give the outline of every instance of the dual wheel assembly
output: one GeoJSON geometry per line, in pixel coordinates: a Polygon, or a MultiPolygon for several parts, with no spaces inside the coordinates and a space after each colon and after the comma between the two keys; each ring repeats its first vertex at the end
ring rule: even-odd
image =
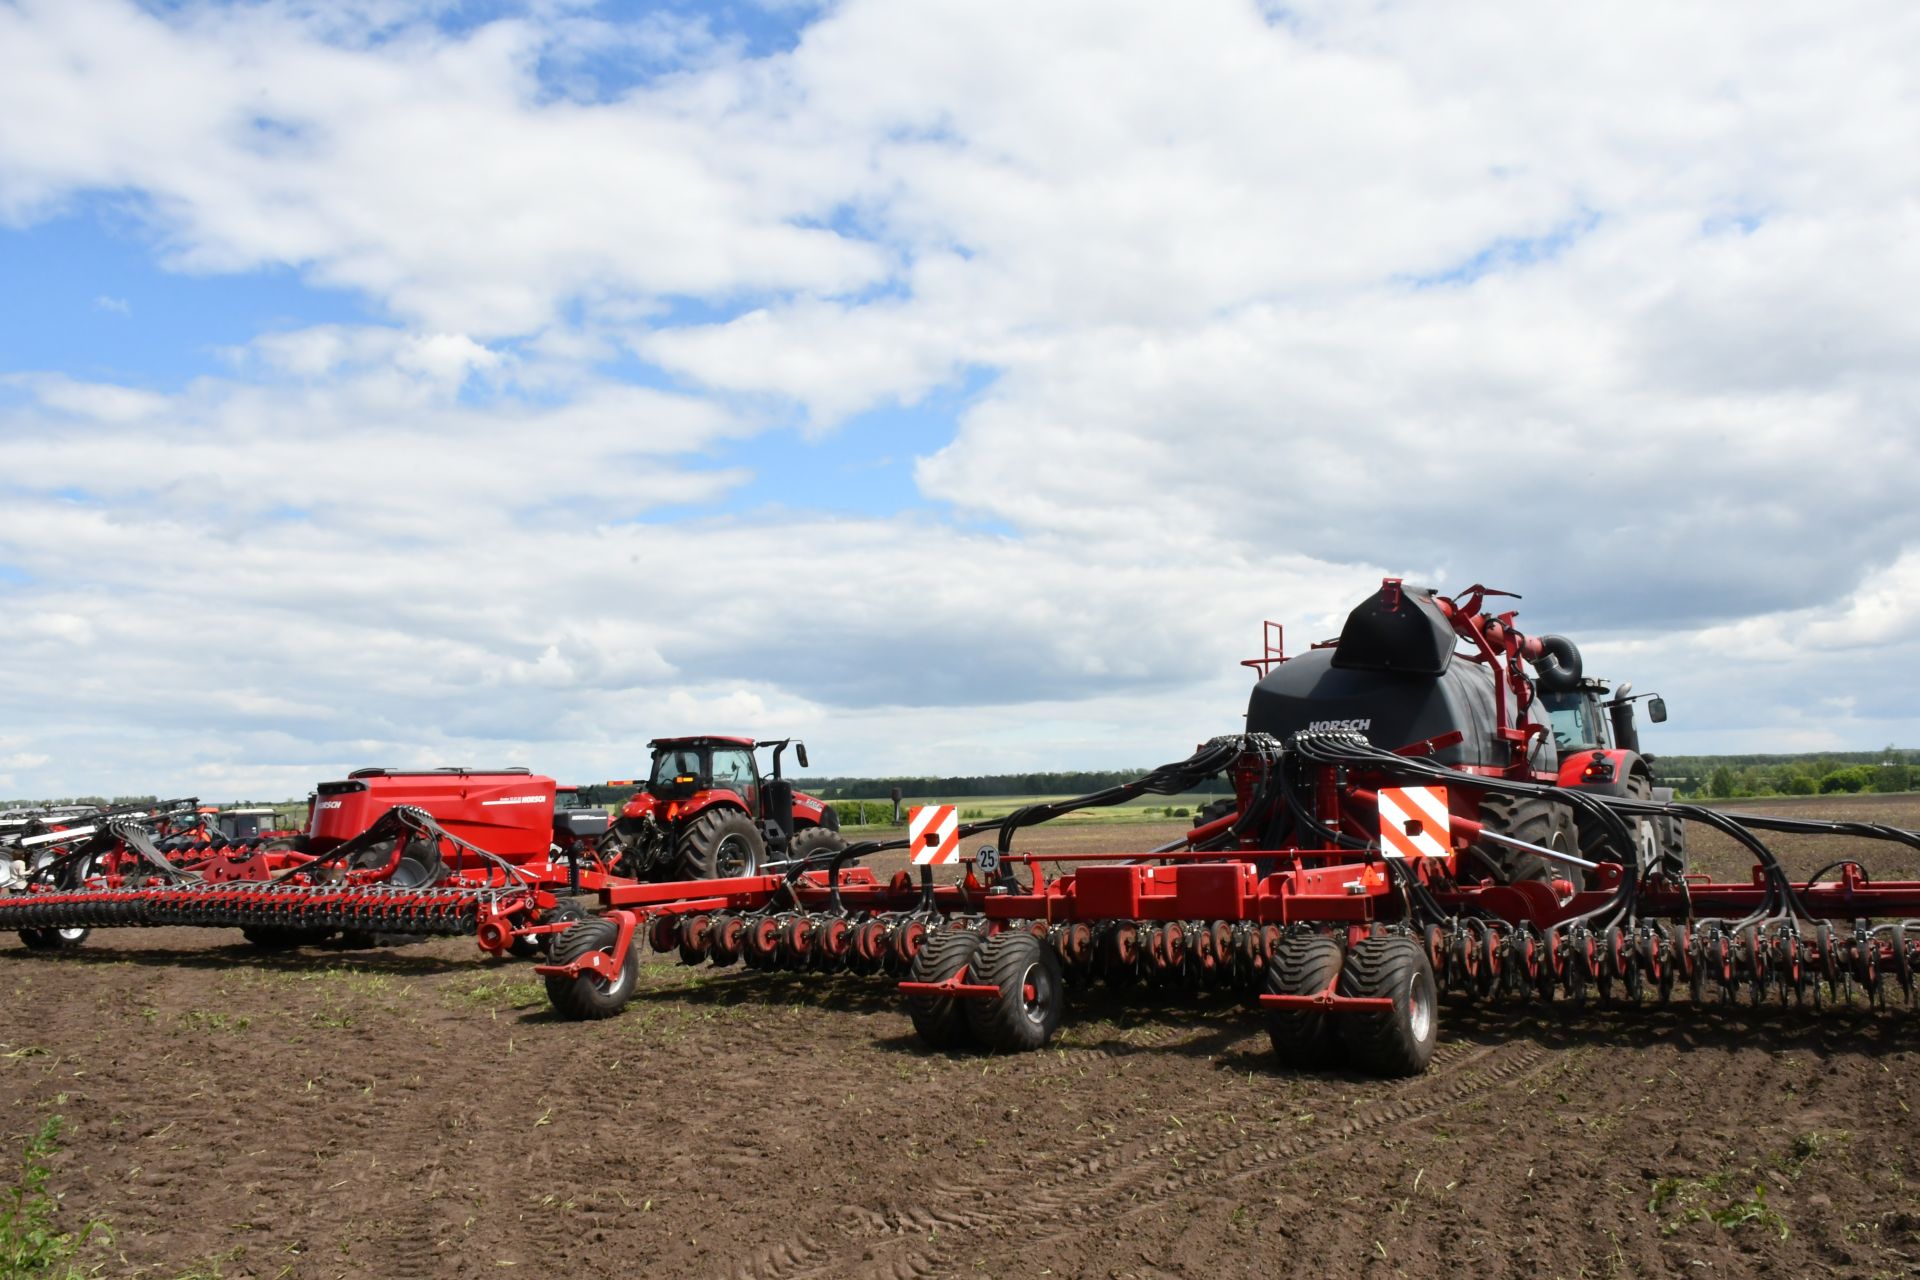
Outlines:
{"type": "Polygon", "coordinates": [[[987,936],[968,928],[946,928],[930,934],[914,959],[909,977],[919,984],[965,983],[972,990],[954,995],[911,994],[908,998],[909,1015],[918,1034],[930,1048],[952,1050],[978,1046],[999,1052],[1027,1052],[1047,1045],[1061,1023],[1065,999],[1064,979],[1059,959],[1040,937],[1023,929],[1009,929],[987,936]]]}
{"type": "Polygon", "coordinates": [[[1437,987],[1426,950],[1410,935],[1397,932],[1376,933],[1347,945],[1339,935],[1297,927],[1280,940],[1267,967],[1262,990],[1269,996],[1332,998],[1321,1004],[1267,1009],[1268,1029],[1275,1056],[1285,1066],[1320,1069],[1344,1064],[1372,1075],[1393,1077],[1418,1075],[1427,1068],[1438,1038],[1437,987]],[[1338,1000],[1367,1001],[1367,1007],[1341,1006],[1338,1000]]]}

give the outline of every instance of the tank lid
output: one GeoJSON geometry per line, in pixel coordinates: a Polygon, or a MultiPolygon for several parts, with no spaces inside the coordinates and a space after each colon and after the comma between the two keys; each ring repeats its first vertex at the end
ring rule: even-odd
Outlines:
{"type": "Polygon", "coordinates": [[[1456,636],[1451,623],[1435,601],[1433,588],[1408,586],[1389,578],[1372,597],[1358,605],[1349,615],[1336,646],[1332,662],[1333,667],[1437,676],[1446,671],[1456,649],[1456,636]]]}

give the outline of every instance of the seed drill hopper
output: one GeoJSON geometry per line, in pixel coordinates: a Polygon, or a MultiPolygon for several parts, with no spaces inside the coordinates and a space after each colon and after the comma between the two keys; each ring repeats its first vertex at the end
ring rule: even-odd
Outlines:
{"type": "Polygon", "coordinates": [[[613,880],[590,823],[555,823],[555,782],[522,769],[372,769],[318,786],[307,832],[284,836],[208,839],[191,805],[155,814],[145,811],[88,815],[17,841],[30,858],[6,863],[10,892],[0,896],[0,930],[16,929],[30,950],[56,950],[79,946],[93,928],[176,925],[237,928],[258,947],[276,949],[318,943],[338,933],[363,936],[473,935],[485,951],[532,954],[552,932],[581,914],[565,896],[600,889],[613,880]]]}

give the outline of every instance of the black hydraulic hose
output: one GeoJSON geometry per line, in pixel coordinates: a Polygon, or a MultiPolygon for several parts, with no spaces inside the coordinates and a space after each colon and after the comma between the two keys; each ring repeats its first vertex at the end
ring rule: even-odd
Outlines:
{"type": "Polygon", "coordinates": [[[1851,859],[1839,859],[1826,864],[1813,873],[1806,881],[1803,886],[1803,890],[1810,890],[1829,872],[1848,865],[1854,865],[1860,873],[1863,879],[1871,883],[1871,878],[1865,867],[1851,859]]]}
{"type": "Polygon", "coordinates": [[[1646,801],[1623,797],[1606,802],[1621,812],[1643,816],[1671,816],[1692,819],[1725,833],[1749,850],[1766,873],[1769,891],[1768,898],[1750,919],[1768,917],[1787,909],[1802,920],[1813,918],[1799,894],[1792,877],[1775,853],[1753,833],[1752,828],[1790,833],[1851,835],[1862,838],[1890,840],[1920,849],[1920,834],[1881,825],[1804,819],[1775,819],[1743,814],[1729,814],[1705,806],[1687,803],[1646,801]]]}
{"type": "MultiPolygon", "coordinates": [[[[997,846],[1003,855],[1010,852],[1014,831],[1082,809],[1115,805],[1148,794],[1176,795],[1225,772],[1246,748],[1251,738],[1263,735],[1228,735],[1211,740],[1187,759],[1162,766],[1133,781],[1075,798],[1025,806],[1002,818],[959,824],[956,835],[961,840],[989,830],[999,831],[997,846]]],[[[797,872],[819,864],[814,859],[825,858],[831,885],[837,885],[839,872],[845,865],[882,852],[910,848],[911,838],[858,841],[830,854],[813,855],[789,868],[789,877],[797,877],[797,872]]]]}
{"type": "MultiPolygon", "coordinates": [[[[1638,800],[1628,797],[1604,797],[1576,789],[1459,774],[1444,767],[1383,752],[1369,745],[1364,750],[1335,754],[1347,762],[1364,761],[1389,772],[1397,766],[1404,773],[1517,794],[1548,794],[1602,820],[1627,848],[1634,847],[1633,835],[1619,815],[1688,817],[1723,832],[1748,849],[1766,874],[1768,893],[1758,911],[1746,919],[1766,918],[1787,911],[1804,920],[1812,918],[1781,861],[1748,827],[1812,834],[1847,834],[1889,840],[1920,849],[1920,834],[1877,824],[1770,818],[1754,815],[1730,815],[1698,805],[1638,800]]],[[[1624,864],[1623,893],[1603,911],[1619,905],[1631,913],[1637,882],[1637,866],[1624,864]]],[[[1309,758],[1315,758],[1310,748],[1318,743],[1299,743],[1309,758]]]]}
{"type": "MultiPolygon", "coordinates": [[[[1523,796],[1542,796],[1558,799],[1596,819],[1621,841],[1622,848],[1633,848],[1633,834],[1619,817],[1593,795],[1548,785],[1504,778],[1465,774],[1424,760],[1398,755],[1379,749],[1357,734],[1299,731],[1290,738],[1288,746],[1312,762],[1324,765],[1364,765],[1393,776],[1418,778],[1436,783],[1523,796]]],[[[1633,863],[1622,864],[1622,882],[1611,900],[1594,910],[1558,923],[1556,929],[1617,913],[1630,916],[1637,900],[1638,870],[1633,863]]]]}
{"type": "MultiPolygon", "coordinates": [[[[1401,891],[1411,918],[1425,917],[1425,923],[1442,923],[1452,917],[1413,872],[1399,860],[1379,857],[1392,880],[1401,891]]],[[[1302,829],[1337,847],[1379,855],[1374,845],[1326,826],[1302,802],[1293,786],[1288,769],[1283,765],[1279,772],[1282,793],[1289,809],[1302,829]]]]}

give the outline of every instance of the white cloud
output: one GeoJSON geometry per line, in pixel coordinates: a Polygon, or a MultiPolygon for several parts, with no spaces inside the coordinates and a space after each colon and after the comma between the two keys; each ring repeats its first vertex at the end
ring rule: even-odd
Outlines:
{"type": "Polygon", "coordinates": [[[56,762],[93,734],[115,736],[126,768],[177,769],[180,738],[203,716],[223,729],[194,747],[204,785],[283,785],[306,769],[552,753],[555,767],[630,772],[638,741],[663,732],[734,727],[822,734],[824,768],[882,770],[1156,759],[1231,723],[1262,615],[1322,635],[1382,571],[1525,591],[1523,623],[1585,636],[1597,662],[1673,697],[1680,744],[1875,742],[1920,731],[1912,599],[1920,537],[1910,497],[1919,416],[1920,176],[1920,12],[1861,0],[1809,16],[1792,6],[1634,5],[1590,12],[1512,3],[1474,11],[1305,3],[1265,21],[1258,6],[850,2],[824,10],[791,51],[758,58],[691,18],[615,24],[563,3],[448,35],[425,4],[137,7],[105,0],[0,7],[0,217],[24,227],[96,191],[132,205],[176,271],[283,269],[358,292],[395,323],[265,332],[176,393],[14,370],[0,407],[0,564],[14,569],[1,663],[18,723],[77,706],[56,762]],[[798,490],[782,510],[685,519],[755,479],[712,454],[798,418],[822,450],[848,417],[984,383],[913,475],[935,512],[835,518],[836,494],[798,490]],[[598,372],[637,353],[654,387],[598,372]]]}

